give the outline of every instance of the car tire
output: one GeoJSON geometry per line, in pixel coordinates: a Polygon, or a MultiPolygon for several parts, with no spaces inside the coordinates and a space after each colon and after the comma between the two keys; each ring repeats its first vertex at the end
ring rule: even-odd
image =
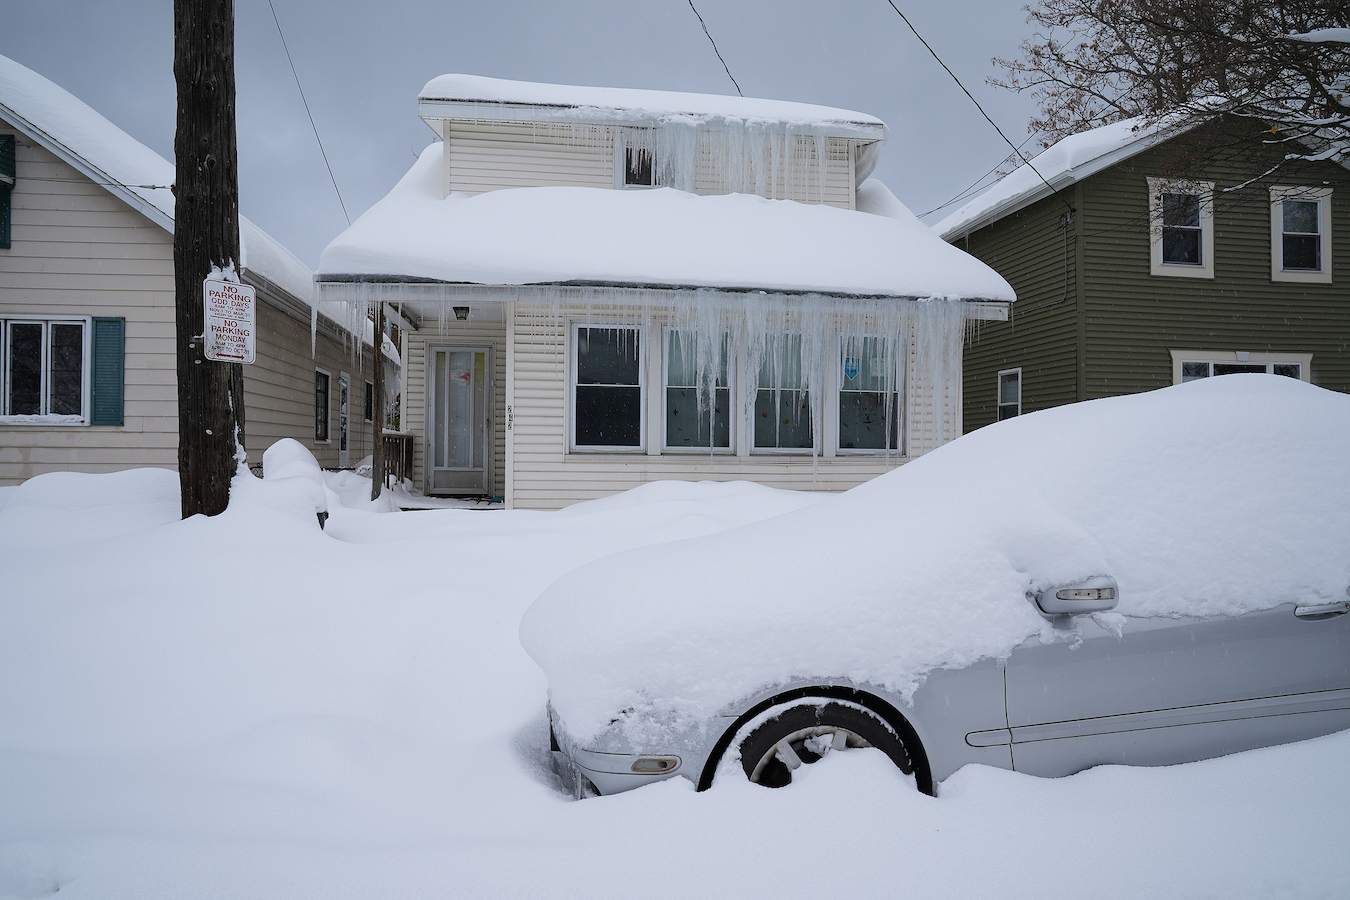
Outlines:
{"type": "Polygon", "coordinates": [[[757,726],[740,744],[740,755],[743,768],[749,780],[767,787],[782,787],[791,783],[793,772],[802,765],[813,763],[832,751],[870,747],[882,750],[904,774],[913,774],[914,766],[903,740],[887,722],[867,708],[853,703],[818,698],[796,701],[757,726]]]}

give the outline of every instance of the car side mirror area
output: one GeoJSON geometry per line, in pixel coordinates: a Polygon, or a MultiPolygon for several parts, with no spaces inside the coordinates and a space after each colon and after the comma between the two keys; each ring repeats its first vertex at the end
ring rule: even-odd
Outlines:
{"type": "Polygon", "coordinates": [[[1117,605],[1119,593],[1116,581],[1110,576],[1101,575],[1090,577],[1069,585],[1046,588],[1036,593],[1036,603],[1040,610],[1047,615],[1071,615],[1100,612],[1112,609],[1117,605]]]}

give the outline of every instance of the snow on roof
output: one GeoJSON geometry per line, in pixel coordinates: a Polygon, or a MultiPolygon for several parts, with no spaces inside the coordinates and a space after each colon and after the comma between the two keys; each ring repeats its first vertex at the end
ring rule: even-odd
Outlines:
{"type": "Polygon", "coordinates": [[[934,226],[933,230],[947,241],[973,231],[1003,216],[1023,208],[1053,192],[1046,182],[1060,190],[1182,132],[1186,128],[1173,123],[1146,124],[1141,118],[1131,118],[1065,137],[976,196],[934,226]]]}
{"type": "MultiPolygon", "coordinates": [[[[173,231],[174,197],[169,187],[174,181],[174,165],[126,133],[69,92],[44,77],[10,59],[0,55],[0,116],[96,183],[104,187],[168,231],[173,231]]],[[[312,271],[272,237],[240,215],[241,264],[309,304],[312,293],[312,271]]]]}
{"type": "Polygon", "coordinates": [[[386,276],[493,285],[555,284],[572,282],[835,293],[891,297],[938,297],[1012,301],[1016,296],[1003,278],[979,261],[942,241],[877,181],[859,188],[861,212],[742,194],[703,196],[668,189],[616,190],[576,187],[535,187],[443,196],[441,142],[430,145],[396,187],[326,248],[319,263],[320,281],[345,276],[386,276]]]}
{"type": "Polygon", "coordinates": [[[503,104],[513,106],[552,108],[555,119],[591,122],[635,122],[672,117],[772,122],[806,126],[838,126],[851,135],[884,141],[886,125],[878,118],[859,112],[795,102],[694,93],[547,84],[497,79],[474,75],[450,74],[431,79],[419,94],[420,114],[427,118],[445,117],[440,104],[477,106],[503,104]]]}

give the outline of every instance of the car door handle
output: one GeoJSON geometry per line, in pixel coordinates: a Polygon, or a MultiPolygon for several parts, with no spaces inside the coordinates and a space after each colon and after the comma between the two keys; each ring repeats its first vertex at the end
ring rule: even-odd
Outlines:
{"type": "Polygon", "coordinates": [[[1345,614],[1350,611],[1350,601],[1340,601],[1331,603],[1314,605],[1304,605],[1296,606],[1294,614],[1299,617],[1315,617],[1345,614]]]}

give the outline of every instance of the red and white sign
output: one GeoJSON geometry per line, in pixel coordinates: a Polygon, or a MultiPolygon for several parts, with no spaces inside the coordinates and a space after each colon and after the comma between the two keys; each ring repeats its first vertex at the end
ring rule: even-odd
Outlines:
{"type": "Polygon", "coordinates": [[[211,360],[250,364],[255,362],[256,306],[255,288],[235,282],[208,279],[204,281],[205,327],[205,357],[211,360]]]}

